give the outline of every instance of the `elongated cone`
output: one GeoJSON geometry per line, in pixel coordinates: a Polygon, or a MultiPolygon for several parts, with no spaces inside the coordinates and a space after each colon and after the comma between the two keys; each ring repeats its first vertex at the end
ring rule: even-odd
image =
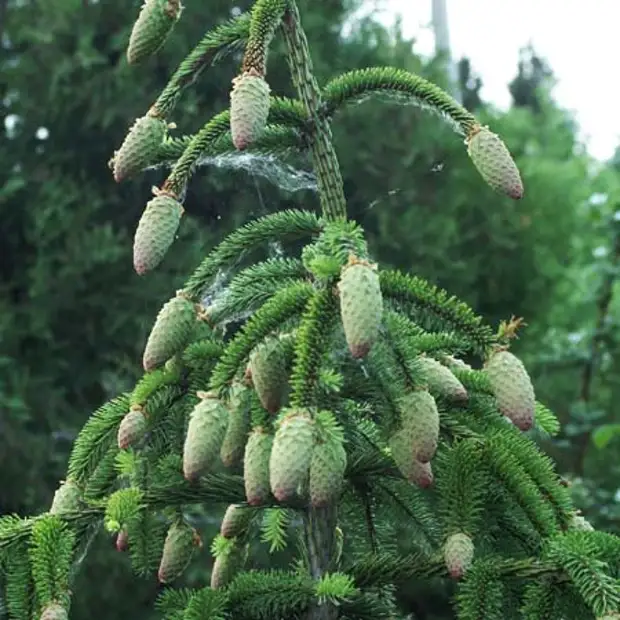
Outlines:
{"type": "Polygon", "coordinates": [[[165,138],[166,124],[162,119],[147,115],[137,119],[129,131],[120,148],[114,155],[113,172],[114,178],[117,183],[139,173],[153,163],[158,153],[159,148],[165,138]]]}
{"type": "Polygon", "coordinates": [[[135,444],[143,438],[146,432],[147,426],[146,419],[143,411],[141,407],[137,407],[126,414],[121,423],[118,430],[118,434],[117,438],[119,449],[124,450],[135,444]]]}
{"type": "Polygon", "coordinates": [[[211,589],[218,589],[224,587],[229,584],[243,565],[245,558],[245,549],[240,543],[236,543],[229,548],[226,552],[221,554],[216,558],[212,569],[210,585],[211,589]]]}
{"type": "Polygon", "coordinates": [[[312,507],[323,507],[335,501],[340,494],[347,461],[346,452],[341,442],[330,438],[329,440],[315,445],[312,454],[310,469],[310,481],[309,488],[312,507]]]}
{"type": "Polygon", "coordinates": [[[433,484],[434,478],[430,463],[422,463],[416,460],[413,456],[410,443],[406,434],[401,430],[395,433],[390,439],[389,444],[392,456],[398,469],[401,473],[411,484],[415,484],[421,488],[428,488],[433,484]]]}
{"type": "Polygon", "coordinates": [[[230,415],[229,422],[220,451],[220,457],[223,464],[227,467],[232,467],[240,464],[243,460],[244,451],[250,429],[250,419],[249,410],[246,397],[248,389],[240,384],[234,384],[232,390],[232,394],[229,407],[230,415]]]}
{"type": "Polygon", "coordinates": [[[280,408],[286,385],[286,362],[282,345],[277,338],[269,338],[255,348],[250,357],[250,371],[254,387],[264,408],[270,413],[276,413],[280,408]]]}
{"type": "Polygon", "coordinates": [[[133,27],[127,51],[127,57],[129,64],[136,64],[155,53],[161,48],[181,13],[182,7],[180,0],[146,0],[133,27]]]}
{"type": "Polygon", "coordinates": [[[158,578],[161,583],[170,583],[181,575],[191,560],[194,550],[199,543],[199,539],[195,530],[185,523],[174,523],[169,529],[165,540],[163,552],[158,572],[158,578]]]}
{"type": "Polygon", "coordinates": [[[469,536],[464,533],[457,533],[448,537],[443,550],[445,564],[452,578],[457,579],[461,579],[472,564],[475,550],[473,542],[469,536]]]}
{"type": "Polygon", "coordinates": [[[443,363],[447,366],[452,369],[467,371],[472,370],[472,367],[459,358],[449,355],[445,355],[442,359],[443,363]]]}
{"type": "Polygon", "coordinates": [[[501,138],[492,132],[486,127],[478,127],[467,139],[468,153],[472,161],[487,184],[496,191],[516,200],[521,199],[525,193],[519,171],[510,153],[501,138]]]}
{"type": "Polygon", "coordinates": [[[49,512],[57,515],[78,510],[80,506],[81,494],[79,489],[73,481],[69,480],[62,483],[56,491],[49,512]]]}
{"type": "Polygon", "coordinates": [[[166,302],[159,312],[146,344],[143,356],[143,367],[147,372],[162,365],[185,347],[193,332],[197,317],[195,305],[181,294],[177,293],[175,297],[166,302]]]}
{"type": "Polygon", "coordinates": [[[348,265],[343,269],[338,287],[340,298],[341,317],[347,343],[353,357],[358,359],[366,356],[379,333],[383,312],[383,301],[376,267],[366,262],[351,257],[348,265]]]}
{"type": "Polygon", "coordinates": [[[161,262],[173,242],[179,227],[181,217],[184,211],[182,205],[172,197],[164,194],[160,194],[148,202],[138,224],[134,238],[133,255],[134,269],[138,275],[143,275],[157,267],[161,262]]]}
{"type": "Polygon", "coordinates": [[[246,500],[249,505],[256,506],[260,505],[266,502],[269,497],[270,491],[270,484],[269,465],[273,442],[273,436],[265,431],[262,427],[256,427],[250,434],[245,448],[244,459],[244,480],[246,496],[246,500]]]}
{"type": "Polygon", "coordinates": [[[229,414],[227,409],[218,399],[214,393],[198,392],[198,396],[202,399],[195,407],[191,413],[184,445],[183,458],[183,467],[184,475],[187,480],[194,480],[208,471],[218,456],[228,423],[229,414]]]}
{"type": "Polygon", "coordinates": [[[270,105],[270,86],[256,70],[252,69],[236,77],[233,81],[233,87],[230,97],[230,116],[232,140],[235,147],[239,150],[243,150],[260,137],[267,123],[270,105]]]}
{"type": "Polygon", "coordinates": [[[128,549],[129,541],[129,536],[127,530],[123,528],[118,534],[116,540],[116,550],[119,552],[124,552],[128,549]]]}
{"type": "Polygon", "coordinates": [[[522,362],[515,356],[507,350],[500,350],[491,354],[485,365],[485,371],[489,379],[500,412],[514,423],[520,430],[525,431],[531,429],[534,423],[535,411],[535,394],[531,380],[522,362]]]}
{"type": "Polygon", "coordinates": [[[467,390],[448,368],[432,358],[421,356],[418,360],[428,386],[429,391],[434,395],[438,397],[442,397],[457,402],[466,402],[468,398],[467,390]]]}
{"type": "Polygon", "coordinates": [[[294,410],[281,420],[275,435],[269,465],[271,491],[278,501],[286,501],[295,496],[300,485],[304,483],[308,478],[314,443],[314,424],[308,412],[294,410]]]}
{"type": "Polygon", "coordinates": [[[235,504],[231,504],[227,509],[222,521],[220,531],[222,536],[229,539],[242,535],[247,530],[253,515],[253,511],[235,504]]]}
{"type": "Polygon", "coordinates": [[[66,610],[59,603],[55,602],[51,602],[44,608],[40,616],[40,620],[68,620],[68,615],[66,610]]]}
{"type": "Polygon", "coordinates": [[[402,421],[402,429],[406,437],[414,459],[423,463],[430,462],[436,452],[439,436],[439,413],[434,398],[425,390],[418,390],[405,395],[399,404],[402,421]]]}

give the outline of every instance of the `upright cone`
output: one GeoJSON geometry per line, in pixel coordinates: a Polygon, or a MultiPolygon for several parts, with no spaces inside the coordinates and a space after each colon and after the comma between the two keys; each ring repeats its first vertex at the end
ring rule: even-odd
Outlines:
{"type": "Polygon", "coordinates": [[[165,42],[174,25],[180,16],[182,9],[181,0],[146,0],[133,27],[127,51],[127,59],[130,64],[135,64],[142,61],[159,50],[165,42]]]}

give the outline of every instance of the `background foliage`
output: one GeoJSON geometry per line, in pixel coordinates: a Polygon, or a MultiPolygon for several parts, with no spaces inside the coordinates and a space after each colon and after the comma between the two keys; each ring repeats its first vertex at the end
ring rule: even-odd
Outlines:
{"type": "MultiPolygon", "coordinates": [[[[203,32],[230,15],[230,3],[219,0],[191,7],[194,18],[180,21],[178,33],[144,72],[127,67],[123,52],[140,2],[56,0],[17,2],[0,2],[0,117],[4,131],[0,144],[0,348],[0,513],[45,511],[65,467],[71,442],[89,412],[137,378],[142,345],[154,315],[170,292],[225,232],[263,212],[318,202],[312,191],[284,192],[253,168],[248,172],[210,167],[192,183],[181,237],[155,276],[141,281],[131,269],[131,237],[152,185],[162,180],[161,170],[116,187],[106,163],[133,121],[160,92],[170,74],[203,32]]],[[[620,530],[619,463],[609,458],[618,447],[620,416],[614,407],[620,388],[618,361],[620,307],[615,297],[620,252],[618,163],[595,164],[578,144],[574,120],[552,101],[552,73],[532,50],[526,50],[510,87],[514,105],[507,113],[495,110],[480,100],[480,82],[466,60],[459,67],[464,102],[503,136],[523,173],[527,198],[515,204],[484,187],[461,147],[442,124],[394,101],[363,103],[342,114],[334,130],[352,216],[366,228],[375,257],[386,265],[415,271],[467,301],[491,321],[522,314],[530,325],[517,352],[526,355],[541,399],[561,414],[565,429],[549,448],[573,485],[588,518],[608,529],[620,530]]],[[[331,0],[320,3],[300,2],[320,81],[351,68],[392,63],[444,84],[441,61],[421,59],[411,42],[366,18],[343,39],[342,25],[357,3],[331,0]]],[[[144,617],[157,590],[154,582],[135,583],[126,561],[113,553],[111,540],[98,540],[99,552],[90,556],[75,598],[73,618],[88,618],[96,608],[100,618],[144,617]]],[[[233,66],[216,66],[184,98],[175,118],[181,132],[196,131],[196,119],[207,119],[226,106],[233,66]]],[[[272,53],[269,82],[275,92],[291,94],[284,62],[272,53]]],[[[429,607],[440,615],[445,592],[421,602],[414,591],[410,601],[419,618],[429,618],[429,607]]],[[[505,67],[507,84],[516,68],[505,67]]],[[[199,572],[188,579],[205,580],[199,572]]]]}

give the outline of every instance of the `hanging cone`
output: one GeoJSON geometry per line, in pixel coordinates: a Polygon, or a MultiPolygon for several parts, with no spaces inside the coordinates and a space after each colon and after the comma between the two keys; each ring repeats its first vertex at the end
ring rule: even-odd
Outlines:
{"type": "Polygon", "coordinates": [[[413,456],[410,443],[407,434],[400,430],[390,438],[389,445],[391,453],[397,467],[405,479],[409,482],[423,488],[428,488],[433,484],[434,478],[430,463],[422,463],[416,460],[413,456]]]}
{"type": "Polygon", "coordinates": [[[244,456],[244,479],[246,496],[246,500],[249,505],[256,506],[260,505],[266,502],[269,497],[270,491],[270,484],[269,465],[273,442],[273,436],[265,431],[262,427],[256,427],[250,434],[246,446],[244,456]]]}
{"type": "Polygon", "coordinates": [[[215,560],[212,570],[210,586],[213,590],[222,588],[229,584],[243,565],[245,560],[245,549],[241,544],[235,543],[228,548],[225,552],[220,554],[215,560]]]}
{"type": "Polygon", "coordinates": [[[519,171],[510,153],[501,138],[485,127],[478,126],[468,138],[467,143],[469,156],[483,178],[488,185],[497,192],[517,200],[523,198],[524,190],[519,171]]]}
{"type": "Polygon", "coordinates": [[[467,390],[450,370],[434,359],[424,356],[420,356],[417,360],[428,386],[429,391],[435,396],[462,403],[466,402],[468,398],[467,390]]]}
{"type": "Polygon", "coordinates": [[[142,439],[146,433],[147,425],[145,416],[142,407],[137,406],[124,416],[119,427],[117,438],[119,449],[123,450],[127,449],[142,439]]]}
{"type": "Polygon", "coordinates": [[[316,444],[313,450],[310,468],[310,500],[313,507],[323,507],[337,500],[340,494],[347,462],[346,452],[341,442],[331,438],[324,442],[316,444]]]}
{"type": "Polygon", "coordinates": [[[143,275],[157,267],[161,262],[173,242],[179,227],[181,217],[184,211],[182,205],[174,198],[165,194],[161,194],[149,201],[141,217],[134,237],[133,254],[134,269],[138,275],[143,275]]]}
{"type": "Polygon", "coordinates": [[[414,459],[423,463],[430,462],[436,451],[439,438],[439,414],[435,401],[428,391],[419,390],[410,393],[403,397],[399,405],[402,421],[402,429],[407,438],[414,459]]]}
{"type": "Polygon", "coordinates": [[[139,173],[154,162],[158,154],[160,146],[164,140],[166,129],[166,123],[161,119],[148,115],[137,119],[125,138],[119,150],[115,153],[113,161],[113,173],[116,183],[139,173]]]}
{"type": "Polygon", "coordinates": [[[269,465],[271,491],[278,501],[287,501],[296,495],[298,489],[308,478],[314,443],[314,422],[308,413],[304,411],[291,411],[280,423],[275,435],[269,465]]]}
{"type": "Polygon", "coordinates": [[[197,533],[188,525],[184,523],[175,523],[169,529],[165,540],[163,552],[158,572],[158,578],[161,583],[165,584],[170,583],[180,576],[190,562],[195,549],[200,543],[197,533]]]}
{"type": "Polygon", "coordinates": [[[118,552],[124,552],[128,549],[129,541],[129,536],[127,530],[124,529],[119,532],[117,536],[115,545],[118,552]]]}
{"type": "Polygon", "coordinates": [[[286,362],[282,345],[277,338],[268,338],[254,349],[250,357],[250,371],[254,387],[264,408],[270,413],[275,414],[280,408],[286,385],[286,362]]]}
{"type": "Polygon", "coordinates": [[[223,464],[227,467],[232,467],[240,464],[243,460],[244,451],[250,429],[250,420],[249,409],[247,405],[247,395],[249,390],[241,384],[235,384],[232,388],[232,392],[229,409],[230,413],[229,423],[223,441],[220,451],[220,457],[223,464]]]}
{"type": "Polygon", "coordinates": [[[244,534],[249,525],[253,515],[253,511],[250,509],[240,507],[235,504],[233,504],[228,507],[221,523],[220,532],[223,537],[230,539],[244,534]]]}
{"type": "Polygon", "coordinates": [[[457,579],[461,579],[472,565],[474,554],[474,546],[473,542],[469,536],[463,533],[457,533],[450,536],[445,543],[443,551],[445,564],[452,578],[457,579]]]}
{"type": "Polygon", "coordinates": [[[127,53],[128,64],[135,64],[142,61],[159,50],[163,45],[180,15],[182,10],[182,6],[179,0],[146,0],[131,32],[127,53]]]}
{"type": "Polygon", "coordinates": [[[362,358],[366,356],[379,333],[383,311],[383,302],[376,267],[352,257],[347,266],[343,269],[338,287],[340,297],[341,317],[347,343],[353,358],[362,358]]]}
{"type": "Polygon", "coordinates": [[[531,429],[534,423],[535,409],[535,395],[531,380],[522,362],[515,356],[507,350],[500,350],[492,353],[485,365],[484,370],[488,377],[499,408],[500,412],[514,423],[520,430],[525,431],[531,429]]]}
{"type": "Polygon", "coordinates": [[[246,148],[260,137],[267,123],[270,104],[270,87],[259,73],[252,69],[233,79],[233,87],[230,97],[230,117],[232,140],[236,149],[241,150],[246,148]]]}
{"type": "Polygon", "coordinates": [[[195,480],[201,475],[207,472],[217,458],[227,427],[229,414],[227,410],[214,393],[198,392],[198,396],[202,399],[195,407],[191,413],[184,445],[183,458],[183,467],[184,475],[187,480],[195,480]]]}
{"type": "Polygon", "coordinates": [[[196,306],[179,291],[176,296],[171,299],[161,308],[147,341],[143,356],[143,366],[146,372],[152,370],[162,365],[185,347],[192,334],[197,319],[196,306]]]}

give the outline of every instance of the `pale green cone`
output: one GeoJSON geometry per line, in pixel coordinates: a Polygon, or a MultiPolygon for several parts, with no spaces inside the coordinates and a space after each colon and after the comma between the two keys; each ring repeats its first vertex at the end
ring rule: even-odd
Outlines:
{"type": "Polygon", "coordinates": [[[182,7],[180,0],[146,0],[131,32],[127,53],[127,59],[130,65],[138,63],[155,53],[162,47],[181,13],[182,7]]]}
{"type": "Polygon", "coordinates": [[[230,117],[232,140],[235,147],[239,150],[243,150],[253,143],[262,134],[267,123],[270,104],[270,88],[264,78],[255,71],[251,70],[233,79],[233,88],[230,95],[230,117]]]}
{"type": "Polygon", "coordinates": [[[535,394],[531,380],[522,362],[515,356],[507,350],[500,350],[491,354],[485,365],[484,370],[488,377],[500,412],[514,423],[516,427],[523,431],[530,430],[534,424],[535,410],[535,394]]]}
{"type": "Polygon", "coordinates": [[[340,494],[347,462],[346,452],[342,442],[332,439],[321,443],[317,443],[313,449],[310,467],[310,480],[309,487],[311,504],[315,507],[323,507],[337,500],[340,494]]]}
{"type": "Polygon", "coordinates": [[[497,192],[517,200],[523,198],[524,190],[519,171],[510,153],[501,138],[485,127],[480,127],[467,139],[468,153],[472,161],[487,184],[497,192]]]}
{"type": "Polygon", "coordinates": [[[65,481],[63,481],[55,493],[49,513],[59,515],[68,512],[76,511],[80,508],[81,493],[76,484],[70,480],[65,481]]]}
{"type": "Polygon", "coordinates": [[[147,203],[146,207],[139,221],[134,238],[133,251],[133,257],[134,269],[138,275],[143,275],[157,267],[161,262],[175,239],[184,210],[181,204],[171,196],[160,194],[147,203]]]}
{"type": "Polygon", "coordinates": [[[427,390],[418,390],[405,395],[399,403],[402,421],[402,429],[407,438],[414,459],[423,463],[430,462],[435,454],[438,445],[440,424],[438,411],[435,400],[427,390]]]}
{"type": "Polygon", "coordinates": [[[164,364],[178,352],[184,349],[192,335],[197,319],[196,306],[181,294],[177,294],[164,305],[159,312],[146,344],[143,356],[143,367],[147,372],[164,364]]]}
{"type": "Polygon", "coordinates": [[[229,584],[234,578],[245,562],[246,550],[240,543],[236,543],[229,548],[226,552],[221,554],[215,559],[212,571],[210,585],[211,589],[217,589],[222,588],[229,584]]]}
{"type": "Polygon", "coordinates": [[[594,528],[590,522],[582,516],[577,514],[573,514],[570,521],[568,525],[568,529],[575,531],[583,531],[585,532],[590,531],[594,531],[594,528]]]}
{"type": "Polygon", "coordinates": [[[265,431],[262,427],[256,427],[250,434],[245,448],[244,459],[244,480],[246,496],[246,500],[249,505],[256,506],[260,505],[266,502],[269,497],[270,491],[270,484],[269,465],[273,442],[273,436],[265,431]]]}
{"type": "Polygon", "coordinates": [[[308,413],[304,411],[291,411],[281,420],[275,435],[269,465],[271,491],[278,501],[287,501],[295,496],[299,487],[306,482],[308,478],[314,443],[314,422],[308,413]]]}
{"type": "Polygon", "coordinates": [[[253,511],[235,504],[231,504],[227,509],[223,518],[220,529],[220,534],[224,537],[230,539],[241,535],[245,533],[249,525],[253,515],[253,511]]]}
{"type": "Polygon", "coordinates": [[[270,337],[255,348],[250,357],[249,369],[254,387],[264,408],[270,413],[275,413],[280,409],[285,391],[287,378],[286,369],[286,362],[282,345],[277,338],[270,337]]]}
{"type": "Polygon", "coordinates": [[[250,415],[246,397],[249,390],[245,386],[235,383],[229,406],[230,416],[229,422],[220,451],[220,457],[223,464],[227,467],[233,467],[242,463],[246,444],[250,430],[250,415]]]}
{"type": "Polygon", "coordinates": [[[432,358],[421,356],[417,360],[429,390],[434,396],[441,397],[457,402],[463,403],[467,401],[468,397],[467,390],[448,368],[432,358]]]}
{"type": "Polygon", "coordinates": [[[389,445],[391,453],[397,467],[405,479],[409,482],[423,488],[428,488],[433,484],[434,478],[430,463],[422,463],[416,460],[413,456],[410,443],[407,434],[400,430],[395,433],[389,440],[389,445]]]}
{"type": "Polygon", "coordinates": [[[44,608],[40,616],[40,620],[68,620],[68,616],[67,612],[63,606],[55,602],[51,602],[44,608]]]}
{"type": "Polygon", "coordinates": [[[132,446],[143,438],[146,432],[147,424],[143,409],[141,407],[133,409],[127,413],[121,422],[118,430],[117,439],[119,449],[124,450],[132,446]]]}
{"type": "Polygon", "coordinates": [[[202,399],[195,407],[191,413],[184,445],[183,456],[183,470],[186,480],[195,480],[200,476],[208,472],[214,463],[218,456],[228,423],[229,413],[225,406],[218,400],[216,394],[199,392],[198,396],[202,399]]]}
{"type": "Polygon", "coordinates": [[[351,258],[349,264],[343,269],[338,287],[340,299],[341,318],[347,343],[353,357],[358,359],[365,357],[378,336],[383,313],[383,301],[376,267],[366,262],[351,258]]]}
{"type": "Polygon", "coordinates": [[[469,536],[463,533],[457,533],[448,537],[443,549],[445,564],[452,578],[457,579],[461,579],[472,565],[475,550],[473,542],[469,536]]]}
{"type": "Polygon", "coordinates": [[[129,131],[120,148],[114,155],[113,166],[114,181],[119,182],[139,173],[154,162],[165,136],[166,123],[161,119],[148,115],[137,119],[129,131]]]}
{"type": "Polygon", "coordinates": [[[184,523],[175,523],[169,529],[165,540],[163,552],[158,572],[158,578],[161,583],[170,583],[180,576],[190,562],[195,549],[200,543],[197,533],[188,525],[184,523]]]}

